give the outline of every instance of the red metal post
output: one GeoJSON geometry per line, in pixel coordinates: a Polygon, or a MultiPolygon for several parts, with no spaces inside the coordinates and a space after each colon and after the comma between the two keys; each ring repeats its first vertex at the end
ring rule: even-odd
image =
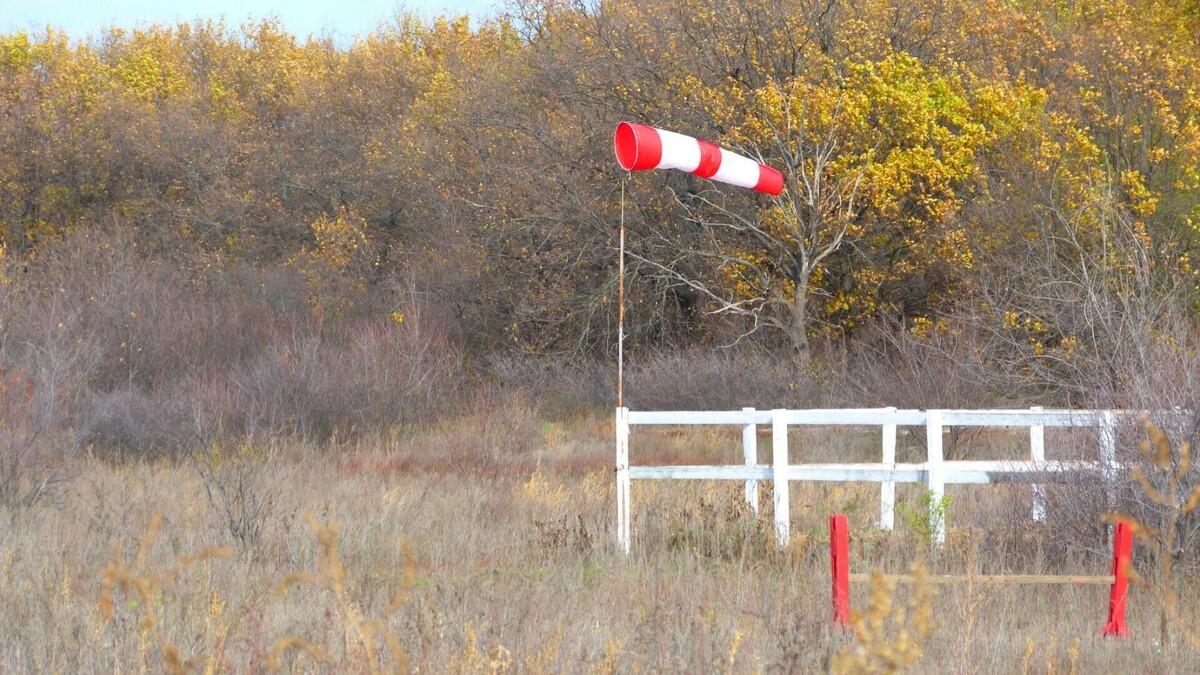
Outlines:
{"type": "Polygon", "coordinates": [[[848,626],[850,610],[849,597],[849,567],[848,544],[849,540],[847,518],[845,514],[830,515],[830,538],[832,585],[832,597],[834,616],[834,623],[844,629],[848,626]]]}
{"type": "Polygon", "coordinates": [[[1128,574],[1132,550],[1132,529],[1128,523],[1121,522],[1116,525],[1113,540],[1114,549],[1113,558],[1113,575],[1115,580],[1110,590],[1110,598],[1107,624],[1103,628],[1102,635],[1107,636],[1126,637],[1130,635],[1125,620],[1129,581],[1128,574]]]}

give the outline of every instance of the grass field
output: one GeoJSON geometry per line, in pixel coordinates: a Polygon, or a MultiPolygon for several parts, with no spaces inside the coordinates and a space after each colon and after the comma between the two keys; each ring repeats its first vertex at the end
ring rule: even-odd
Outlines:
{"type": "MultiPolygon", "coordinates": [[[[298,444],[213,449],[197,460],[116,461],[94,454],[79,457],[74,478],[52,503],[4,514],[0,537],[0,667],[5,672],[253,672],[265,670],[366,672],[400,666],[423,672],[811,672],[893,665],[917,672],[1198,672],[1200,653],[1177,639],[1161,645],[1156,597],[1149,587],[1134,587],[1129,610],[1130,639],[1101,639],[1108,588],[944,586],[872,592],[866,583],[852,587],[852,605],[867,617],[856,637],[831,626],[826,516],[838,510],[851,515],[853,572],[904,572],[917,560],[933,573],[1108,573],[1109,554],[1099,523],[1095,547],[1055,545],[1056,531],[1027,522],[1028,493],[1006,486],[953,491],[949,540],[944,550],[931,551],[921,538],[916,489],[898,491],[909,510],[892,534],[870,528],[879,503],[876,485],[792,487],[793,543],[785,552],[775,552],[768,507],[757,518],[742,502],[740,484],[634,483],[634,552],[627,557],[615,550],[611,413],[604,411],[551,421],[520,405],[430,428],[395,430],[390,436],[316,448],[298,444]]],[[[638,461],[738,461],[736,434],[698,430],[638,436],[632,452],[638,461]]],[[[837,455],[871,452],[869,441],[828,437],[809,444],[837,455]]],[[[1175,583],[1184,619],[1194,621],[1198,580],[1179,575],[1175,583]]]]}

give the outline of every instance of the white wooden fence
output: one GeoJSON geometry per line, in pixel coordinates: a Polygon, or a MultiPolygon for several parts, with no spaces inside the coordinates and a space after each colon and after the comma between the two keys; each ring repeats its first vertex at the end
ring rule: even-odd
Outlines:
{"type": "MultiPolygon", "coordinates": [[[[851,409],[704,411],[631,411],[626,408],[616,408],[617,544],[628,554],[631,546],[631,481],[673,479],[722,480],[745,481],[746,498],[753,509],[758,509],[758,481],[773,481],[775,531],[779,547],[786,547],[790,536],[789,489],[790,481],[875,482],[881,483],[880,527],[891,530],[894,523],[895,483],[900,482],[925,483],[932,500],[930,509],[938,509],[947,484],[993,483],[998,479],[1027,473],[1026,482],[1057,482],[1073,472],[1097,472],[1107,485],[1116,478],[1116,423],[1128,412],[1088,410],[943,410],[851,409]],[[713,466],[631,466],[629,461],[630,427],[655,425],[741,425],[744,464],[713,466]],[[868,426],[881,428],[881,462],[875,463],[790,464],[788,460],[788,426],[868,426]],[[944,460],[943,431],[948,427],[1024,427],[1030,430],[1029,460],[995,461],[944,460]],[[1045,459],[1044,429],[1048,427],[1080,427],[1096,429],[1100,450],[1097,461],[1049,461],[1045,459]],[[896,463],[897,426],[925,426],[927,459],[922,463],[896,463]],[[759,464],[757,448],[757,424],[772,427],[772,463],[759,464]]],[[[1035,485],[1032,517],[1037,521],[1045,518],[1044,494],[1040,485],[1035,485]]],[[[945,541],[945,520],[936,512],[930,515],[937,542],[945,541]]]]}

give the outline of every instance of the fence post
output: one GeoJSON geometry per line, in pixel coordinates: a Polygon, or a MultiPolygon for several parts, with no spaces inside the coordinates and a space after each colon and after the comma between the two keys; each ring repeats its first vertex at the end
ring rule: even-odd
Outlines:
{"type": "MultiPolygon", "coordinates": [[[[745,466],[757,466],[757,431],[755,422],[743,424],[742,437],[745,466]]],[[[757,480],[751,479],[745,482],[745,499],[755,514],[759,513],[758,486],[757,480]]],[[[756,410],[751,407],[745,407],[742,411],[751,416],[756,410]]]]}
{"type": "MultiPolygon", "coordinates": [[[[880,491],[881,495],[880,514],[880,527],[885,530],[892,530],[894,526],[895,481],[882,481],[880,491]]],[[[894,469],[896,460],[897,425],[893,423],[882,424],[882,463],[890,468],[894,469]]],[[[886,412],[890,415],[895,413],[896,408],[888,407],[886,412]]]]}
{"type": "Polygon", "coordinates": [[[940,545],[945,541],[945,510],[942,506],[945,489],[945,479],[943,469],[943,410],[929,410],[927,414],[927,493],[929,500],[929,510],[930,524],[934,527],[933,537],[935,542],[940,545]]]}
{"type": "Polygon", "coordinates": [[[1110,597],[1107,623],[1102,630],[1103,636],[1128,637],[1130,633],[1125,622],[1126,606],[1129,582],[1128,574],[1132,550],[1132,529],[1127,522],[1118,522],[1113,539],[1113,570],[1114,582],[1110,589],[1110,597]]]}
{"type": "Polygon", "coordinates": [[[1099,435],[1102,471],[1107,506],[1110,511],[1115,509],[1116,503],[1115,483],[1118,469],[1116,457],[1116,423],[1115,414],[1110,410],[1101,411],[1099,435]]]}
{"type": "Polygon", "coordinates": [[[628,408],[616,408],[616,474],[617,522],[617,539],[619,548],[626,554],[630,553],[631,547],[630,506],[631,506],[629,466],[629,433],[628,408]]]}
{"type": "Polygon", "coordinates": [[[832,600],[835,625],[844,629],[848,627],[850,611],[849,596],[848,522],[846,514],[833,514],[829,518],[832,583],[832,600]]]}
{"type": "Polygon", "coordinates": [[[773,500],[773,506],[777,544],[780,550],[787,548],[790,536],[790,526],[788,464],[788,437],[785,410],[777,409],[772,412],[773,500]]]}
{"type": "MultiPolygon", "coordinates": [[[[1035,462],[1045,462],[1044,426],[1040,424],[1030,425],[1030,448],[1031,460],[1035,462]]],[[[1033,522],[1045,522],[1046,518],[1045,487],[1036,483],[1033,487],[1033,498],[1031,515],[1033,522]]],[[[1031,411],[1038,412],[1044,411],[1042,406],[1032,406],[1031,411]]]]}

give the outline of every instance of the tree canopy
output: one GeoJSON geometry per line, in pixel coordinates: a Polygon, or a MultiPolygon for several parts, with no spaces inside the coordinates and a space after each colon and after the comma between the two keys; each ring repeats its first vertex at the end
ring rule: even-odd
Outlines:
{"type": "Polygon", "coordinates": [[[638,345],[728,344],[745,336],[766,348],[853,337],[888,324],[922,336],[957,316],[982,316],[1034,352],[1064,354],[1096,339],[1032,299],[1036,280],[1070,261],[1091,260],[1114,272],[1146,270],[1146,288],[1181,293],[1195,306],[1200,229],[1200,4],[1146,0],[1069,3],[1022,0],[747,0],[517,0],[498,18],[475,26],[464,16],[424,20],[405,13],[349,46],[291,36],[271,21],[237,26],[208,22],[108,31],[79,42],[55,31],[0,35],[0,241],[6,256],[33,260],[46,243],[82,227],[118,225],[132,230],[142,256],[202,270],[280,266],[302,271],[313,312],[338,312],[339,294],[403,276],[431,296],[472,351],[601,355],[615,348],[616,229],[623,181],[631,246],[629,325],[638,345]],[[788,188],[777,201],[743,194],[686,175],[623,175],[611,157],[611,131],[628,118],[725,144],[784,170],[788,188]]]}

